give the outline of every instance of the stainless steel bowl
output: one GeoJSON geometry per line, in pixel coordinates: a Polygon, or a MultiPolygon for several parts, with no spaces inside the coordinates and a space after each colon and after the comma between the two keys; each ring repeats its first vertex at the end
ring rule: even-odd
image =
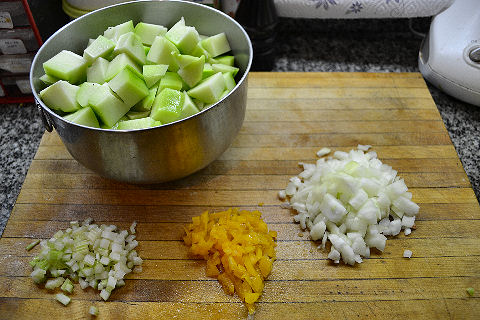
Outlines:
{"type": "Polygon", "coordinates": [[[80,163],[98,174],[115,180],[133,183],[157,183],[182,178],[205,167],[223,153],[230,145],[243,124],[246,106],[247,92],[247,77],[252,61],[252,46],[248,35],[238,23],[227,15],[217,10],[204,5],[183,1],[134,1],[108,7],[94,11],[71,22],[58,31],[44,43],[34,58],[30,74],[30,81],[37,104],[47,129],[55,128],[70,154],[80,163]],[[200,34],[209,35],[225,32],[230,43],[239,70],[236,87],[219,102],[195,115],[179,121],[158,127],[140,130],[120,131],[90,128],[67,121],[49,109],[39,98],[39,92],[45,87],[39,78],[44,74],[42,64],[63,49],[82,54],[89,38],[95,38],[107,28],[126,21],[155,23],[170,27],[183,16],[188,25],[195,26],[200,34]]]}

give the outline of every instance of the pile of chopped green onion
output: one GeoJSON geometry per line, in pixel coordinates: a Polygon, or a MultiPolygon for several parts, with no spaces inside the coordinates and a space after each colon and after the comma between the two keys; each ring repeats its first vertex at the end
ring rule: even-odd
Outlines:
{"type": "MultiPolygon", "coordinates": [[[[138,255],[135,249],[138,245],[135,234],[135,221],[129,230],[119,230],[115,225],[103,225],[91,224],[92,220],[88,219],[81,224],[77,221],[72,221],[69,228],[56,232],[52,238],[40,241],[41,251],[30,263],[34,270],[30,275],[36,284],[45,282],[45,288],[51,290],[59,287],[64,292],[56,294],[56,299],[66,306],[70,302],[70,298],[64,294],[73,292],[74,287],[72,281],[79,283],[83,290],[89,286],[100,291],[100,296],[106,301],[114,289],[125,284],[124,277],[131,272],[142,272],[142,260],[138,255]]],[[[26,248],[29,250],[39,242],[34,242],[26,248]]]]}

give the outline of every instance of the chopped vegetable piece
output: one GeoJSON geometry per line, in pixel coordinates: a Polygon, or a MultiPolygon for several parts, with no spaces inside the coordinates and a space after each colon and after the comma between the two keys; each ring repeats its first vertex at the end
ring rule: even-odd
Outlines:
{"type": "Polygon", "coordinates": [[[201,41],[201,44],[204,49],[209,52],[209,53],[212,57],[216,57],[227,52],[231,50],[230,47],[228,40],[225,33],[223,32],[216,35],[207,38],[201,41]]]}
{"type": "Polygon", "coordinates": [[[67,81],[72,84],[80,83],[86,80],[86,73],[88,65],[88,61],[81,56],[73,52],[67,50],[63,50],[57,54],[44,63],[43,62],[43,67],[46,74],[53,77],[63,80],[67,81]]]}
{"type": "Polygon", "coordinates": [[[85,107],[73,113],[71,113],[65,116],[64,119],[81,125],[93,127],[99,128],[99,123],[94,112],[93,112],[92,108],[88,107],[85,107]]]}
{"type": "Polygon", "coordinates": [[[185,97],[181,91],[168,88],[165,88],[158,94],[153,103],[151,112],[150,117],[165,124],[171,122],[178,120],[180,116],[184,102],[185,97]]]}
{"type": "MultiPolygon", "coordinates": [[[[332,244],[328,257],[338,264],[341,258],[346,264],[362,263],[362,257],[369,257],[371,247],[383,251],[386,245],[387,235],[395,236],[405,229],[405,235],[409,234],[414,225],[415,217],[419,210],[419,206],[411,200],[412,196],[405,183],[390,166],[382,163],[373,151],[365,152],[371,147],[367,145],[358,145],[358,149],[347,152],[335,151],[332,157],[318,159],[315,164],[301,163],[304,170],[297,176],[291,178],[285,190],[279,192],[279,198],[288,200],[281,205],[285,208],[292,208],[298,213],[294,218],[303,230],[308,229],[312,240],[322,240],[321,248],[325,248],[327,238],[332,244]]],[[[330,149],[324,148],[317,153],[319,157],[330,153],[330,149]]],[[[411,257],[411,251],[405,250],[405,257],[411,257]]]]}
{"type": "Polygon", "coordinates": [[[207,35],[200,35],[195,27],[187,25],[183,17],[169,29],[161,25],[139,22],[134,26],[133,19],[108,28],[101,34],[89,39],[87,47],[83,49],[83,56],[67,50],[62,50],[43,64],[45,74],[39,78],[46,86],[40,93],[41,100],[51,109],[68,121],[84,126],[112,130],[132,130],[164,125],[193,115],[225,98],[236,86],[235,76],[240,69],[234,65],[235,55],[226,53],[232,51],[225,32],[207,35]],[[174,110],[158,110],[158,98],[166,87],[181,92],[187,92],[184,105],[183,98],[174,110]],[[142,120],[122,124],[123,120],[142,120]]]}
{"type": "Polygon", "coordinates": [[[249,211],[234,209],[221,212],[213,213],[204,212],[202,215],[192,218],[192,223],[185,227],[184,243],[190,247],[190,252],[207,260],[206,271],[207,276],[217,278],[226,293],[232,295],[236,292],[239,297],[246,303],[249,313],[254,313],[254,302],[258,300],[263,290],[263,281],[271,273],[273,262],[276,258],[275,248],[276,231],[268,231],[268,225],[262,220],[260,211],[249,211]]]}
{"type": "Polygon", "coordinates": [[[146,60],[146,54],[140,37],[133,32],[129,32],[121,35],[117,40],[113,54],[116,55],[121,53],[125,53],[138,64],[141,65],[145,64],[146,60]]]}
{"type": "Polygon", "coordinates": [[[411,258],[412,256],[412,251],[410,250],[404,250],[403,257],[407,258],[411,258]]]}
{"type": "Polygon", "coordinates": [[[324,156],[325,155],[330,153],[331,151],[331,149],[325,147],[321,149],[317,152],[317,156],[320,157],[324,156]]]}
{"type": "Polygon", "coordinates": [[[470,287],[466,289],[467,293],[471,296],[473,296],[475,292],[474,288],[470,287]]]}
{"type": "Polygon", "coordinates": [[[67,277],[61,286],[61,290],[66,291],[64,292],[72,293],[73,291],[73,283],[67,277]]]}
{"type": "Polygon", "coordinates": [[[69,297],[61,293],[57,293],[55,297],[57,301],[58,301],[64,305],[65,306],[69,304],[71,300],[69,297]]]}
{"type": "Polygon", "coordinates": [[[26,246],[26,250],[29,251],[34,248],[34,247],[40,243],[40,240],[36,239],[38,240],[36,240],[32,242],[28,245],[26,246]]]}
{"type": "Polygon", "coordinates": [[[90,306],[89,310],[89,314],[93,316],[98,316],[99,312],[98,308],[94,306],[90,306]]]}
{"type": "Polygon", "coordinates": [[[71,227],[65,230],[58,231],[51,239],[40,241],[41,249],[40,254],[36,257],[30,263],[34,270],[31,274],[32,279],[37,283],[44,282],[47,276],[55,277],[46,281],[45,288],[53,289],[61,286],[61,290],[72,293],[74,288],[72,281],[78,281],[83,290],[90,286],[101,291],[101,296],[105,301],[114,289],[124,284],[123,278],[135,268],[136,273],[140,271],[143,261],[138,255],[135,248],[138,244],[134,235],[125,230],[118,230],[116,226],[91,224],[91,219],[86,219],[81,225],[77,222],[71,222],[71,227]],[[64,279],[62,275],[69,278],[64,279]]]}
{"type": "Polygon", "coordinates": [[[107,38],[111,39],[116,42],[122,34],[123,34],[134,31],[134,27],[132,19],[128,21],[120,24],[113,27],[109,27],[105,30],[103,35],[107,38]]]}
{"type": "Polygon", "coordinates": [[[44,281],[45,280],[45,276],[46,272],[42,267],[37,264],[38,268],[35,269],[31,274],[31,276],[35,283],[39,283],[44,281]]]}
{"type": "Polygon", "coordinates": [[[45,288],[51,290],[52,290],[61,286],[64,281],[64,278],[62,277],[58,277],[60,278],[51,279],[47,280],[46,285],[45,283],[45,288]]]}
{"type": "Polygon", "coordinates": [[[114,50],[115,46],[115,42],[101,35],[99,35],[84,51],[83,57],[90,63],[94,61],[100,57],[105,58],[114,50]]]}
{"type": "Polygon", "coordinates": [[[76,97],[79,87],[68,82],[63,80],[59,80],[50,86],[44,89],[40,93],[40,97],[51,109],[56,110],[63,112],[73,112],[81,108],[81,105],[77,102],[76,97]]]}
{"type": "Polygon", "coordinates": [[[141,39],[143,44],[146,45],[151,46],[156,36],[164,36],[168,29],[161,25],[152,24],[141,22],[139,22],[135,27],[135,32],[140,38],[141,39]]]}
{"type": "Polygon", "coordinates": [[[130,232],[131,234],[135,234],[136,232],[135,227],[136,229],[137,222],[135,221],[131,224],[130,228],[130,232]]]}
{"type": "Polygon", "coordinates": [[[102,289],[100,293],[100,295],[102,298],[102,299],[106,301],[110,296],[111,292],[105,289],[102,289]]]}

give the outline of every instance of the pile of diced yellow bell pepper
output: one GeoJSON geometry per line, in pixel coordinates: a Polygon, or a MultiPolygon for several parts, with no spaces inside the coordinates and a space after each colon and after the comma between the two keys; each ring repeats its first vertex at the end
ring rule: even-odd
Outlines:
{"type": "Polygon", "coordinates": [[[258,300],[263,290],[264,280],[271,272],[273,262],[276,258],[275,250],[276,244],[275,240],[277,235],[275,231],[269,231],[267,224],[262,220],[260,211],[249,211],[234,209],[211,214],[207,211],[199,216],[192,218],[192,223],[186,226],[184,240],[185,244],[190,246],[190,252],[207,260],[206,271],[207,276],[217,278],[226,293],[230,295],[236,293],[245,303],[250,314],[254,312],[254,302],[258,300]]]}

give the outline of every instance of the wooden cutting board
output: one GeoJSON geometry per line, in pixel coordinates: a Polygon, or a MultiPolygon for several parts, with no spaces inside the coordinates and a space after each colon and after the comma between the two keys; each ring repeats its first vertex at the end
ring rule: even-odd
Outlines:
{"type": "Polygon", "coordinates": [[[182,240],[183,226],[205,210],[218,211],[231,207],[260,211],[271,229],[278,231],[277,259],[257,308],[254,319],[341,319],[376,318],[421,319],[479,318],[480,311],[480,207],[434,103],[420,73],[250,73],[246,118],[242,130],[230,148],[216,161],[200,172],[179,181],[155,186],[137,186],[113,182],[95,175],[71,158],[56,133],[45,133],[0,242],[0,319],[64,319],[89,318],[88,307],[93,304],[99,308],[101,319],[226,319],[247,318],[246,309],[237,297],[226,296],[217,281],[204,275],[205,262],[188,256],[182,240]],[[371,258],[356,266],[335,265],[327,260],[327,252],[320,250],[293,221],[291,212],[280,207],[277,192],[286,187],[289,178],[299,173],[298,161],[315,162],[316,151],[323,147],[348,151],[360,144],[370,144],[383,162],[398,170],[421,208],[414,232],[406,238],[403,234],[388,240],[384,253],[374,253],[371,258]],[[129,275],[125,287],[115,290],[108,302],[103,302],[96,291],[90,289],[83,291],[76,285],[71,304],[65,307],[54,300],[54,295],[35,285],[29,277],[31,269],[28,263],[38,251],[38,247],[29,252],[24,249],[32,240],[50,238],[56,230],[66,228],[70,220],[82,220],[90,216],[98,223],[113,223],[125,229],[136,219],[140,254],[144,260],[143,273],[129,275]],[[414,252],[411,259],[402,258],[405,248],[414,252]],[[472,298],[465,292],[468,286],[477,289],[472,298]]]}

